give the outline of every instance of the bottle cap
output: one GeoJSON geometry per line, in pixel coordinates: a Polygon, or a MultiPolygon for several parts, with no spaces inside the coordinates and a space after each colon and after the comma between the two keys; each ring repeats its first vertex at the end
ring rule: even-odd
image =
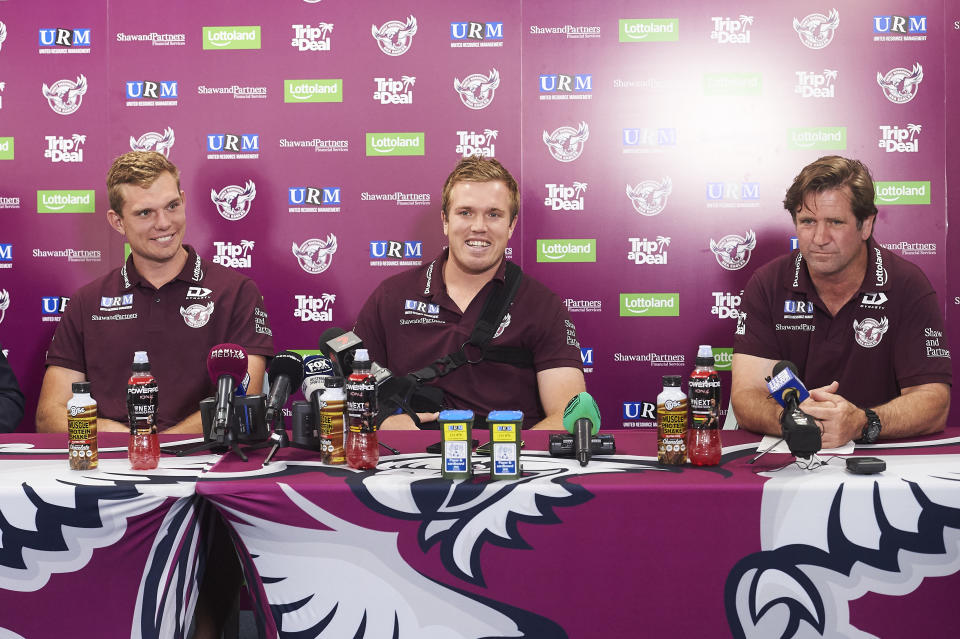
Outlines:
{"type": "Polygon", "coordinates": [[[715,362],[711,345],[700,345],[698,351],[696,359],[696,366],[713,366],[715,362]]]}
{"type": "Polygon", "coordinates": [[[89,381],[84,381],[82,382],[76,382],[72,383],[72,392],[75,394],[90,394],[91,385],[89,381]]]}
{"type": "Polygon", "coordinates": [[[677,375],[664,375],[662,378],[664,387],[680,387],[681,383],[681,376],[677,375]]]}
{"type": "Polygon", "coordinates": [[[363,348],[360,348],[356,350],[354,357],[354,361],[369,361],[369,354],[367,349],[363,348]]]}
{"type": "Polygon", "coordinates": [[[149,363],[148,357],[146,351],[135,351],[133,363],[149,363]]]}
{"type": "Polygon", "coordinates": [[[344,386],[344,381],[342,377],[330,376],[324,377],[323,383],[325,388],[339,388],[344,386]]]}

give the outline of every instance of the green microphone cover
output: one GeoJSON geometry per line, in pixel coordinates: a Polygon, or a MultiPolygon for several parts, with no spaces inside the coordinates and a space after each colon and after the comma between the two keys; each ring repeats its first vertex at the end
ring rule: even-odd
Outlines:
{"type": "Polygon", "coordinates": [[[583,418],[589,419],[592,425],[591,436],[597,434],[600,428],[600,412],[597,403],[589,393],[584,391],[579,393],[569,401],[564,411],[563,418],[563,424],[565,429],[570,433],[574,433],[574,427],[577,420],[583,418]]]}

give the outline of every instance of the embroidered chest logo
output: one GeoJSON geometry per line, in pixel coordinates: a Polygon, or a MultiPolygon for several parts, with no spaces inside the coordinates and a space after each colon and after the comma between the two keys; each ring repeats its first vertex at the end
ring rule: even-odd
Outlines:
{"type": "Polygon", "coordinates": [[[186,308],[180,306],[180,312],[186,324],[193,328],[200,328],[206,325],[209,321],[214,310],[214,302],[212,301],[205,305],[197,304],[193,304],[186,308]]]}
{"type": "Polygon", "coordinates": [[[493,337],[494,339],[500,336],[509,325],[511,321],[511,317],[510,313],[506,313],[501,323],[498,328],[493,337]]]}
{"type": "Polygon", "coordinates": [[[888,318],[884,317],[879,321],[869,317],[860,322],[854,320],[853,325],[856,340],[859,345],[866,348],[871,348],[879,344],[883,336],[889,328],[889,323],[888,318]]]}

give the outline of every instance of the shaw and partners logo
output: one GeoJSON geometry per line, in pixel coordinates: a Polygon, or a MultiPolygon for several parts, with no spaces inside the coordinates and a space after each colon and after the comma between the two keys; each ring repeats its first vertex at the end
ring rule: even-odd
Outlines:
{"type": "Polygon", "coordinates": [[[503,22],[470,22],[450,22],[450,28],[451,48],[503,47],[503,22]]]}
{"type": "Polygon", "coordinates": [[[736,20],[726,17],[710,17],[714,27],[710,35],[710,39],[722,45],[733,44],[749,44],[751,40],[751,32],[749,27],[753,25],[754,17],[742,14],[736,20]]]}
{"type": "Polygon", "coordinates": [[[129,81],[125,83],[126,106],[130,107],[155,106],[178,106],[178,81],[144,81],[129,81]]]}
{"type": "Polygon", "coordinates": [[[679,19],[619,19],[619,42],[656,42],[679,41],[679,19]]]}
{"type": "Polygon", "coordinates": [[[51,109],[59,115],[71,115],[80,108],[83,97],[87,90],[87,80],[84,75],[80,74],[75,81],[64,79],[58,80],[50,85],[42,84],[42,94],[46,98],[51,109]]]}
{"type": "Polygon", "coordinates": [[[875,193],[875,203],[885,205],[930,205],[930,181],[874,181],[875,193]]]}
{"type": "Polygon", "coordinates": [[[589,128],[586,122],[581,121],[577,129],[569,126],[562,126],[549,133],[544,129],[542,136],[543,141],[552,157],[561,162],[572,162],[581,156],[586,141],[589,137],[589,128]]]}
{"type": "Polygon", "coordinates": [[[926,23],[927,17],[923,15],[908,16],[902,15],[879,15],[873,17],[873,25],[874,41],[925,41],[927,37],[927,27],[926,23]]]}
{"type": "Polygon", "coordinates": [[[429,206],[431,203],[431,194],[427,193],[418,193],[397,191],[386,193],[374,193],[365,191],[360,194],[360,200],[364,202],[393,202],[398,206],[429,206]]]}
{"type": "Polygon", "coordinates": [[[634,186],[626,184],[626,194],[630,200],[635,211],[645,216],[654,216],[663,211],[667,203],[668,196],[672,193],[672,179],[668,176],[659,182],[652,180],[643,181],[634,186]]]}
{"type": "Polygon", "coordinates": [[[261,49],[261,30],[260,25],[254,26],[220,26],[202,27],[203,50],[224,50],[261,49]]]}
{"type": "Polygon", "coordinates": [[[577,312],[602,312],[602,300],[587,300],[567,298],[563,302],[568,312],[572,313],[577,312]]]}
{"type": "Polygon", "coordinates": [[[369,250],[370,266],[393,266],[420,265],[422,261],[422,241],[371,241],[369,250]]]}
{"type": "Polygon", "coordinates": [[[596,262],[596,239],[537,239],[537,262],[554,262],[579,263],[596,262]]]}
{"type": "Polygon", "coordinates": [[[259,158],[260,143],[259,134],[244,133],[244,134],[223,133],[219,134],[206,134],[207,159],[255,159],[259,158]]]}
{"type": "Polygon", "coordinates": [[[130,137],[130,149],[136,151],[155,151],[169,157],[170,152],[175,141],[175,135],[174,131],[171,127],[167,127],[163,132],[149,132],[145,133],[138,138],[130,137]]]}
{"type": "Polygon", "coordinates": [[[457,131],[457,144],[455,150],[456,153],[463,157],[468,157],[476,155],[484,157],[495,157],[495,141],[499,133],[499,130],[489,129],[484,129],[482,133],[474,131],[461,130],[457,131]]]}
{"type": "Polygon", "coordinates": [[[703,74],[703,90],[705,96],[758,96],[762,94],[762,72],[712,72],[703,74]]]}
{"type": "Polygon", "coordinates": [[[127,34],[122,32],[118,32],[115,37],[116,42],[121,43],[137,43],[148,42],[153,46],[184,46],[186,43],[186,35],[182,33],[159,33],[153,32],[145,34],[127,34]]]}
{"type": "Polygon", "coordinates": [[[202,96],[217,95],[229,95],[235,99],[266,99],[268,96],[268,88],[265,86],[242,86],[234,84],[229,86],[213,87],[202,85],[197,86],[197,94],[202,96]]]}
{"type": "Polygon", "coordinates": [[[212,259],[212,261],[223,266],[236,269],[242,268],[244,269],[251,268],[252,264],[252,252],[256,243],[251,240],[240,240],[238,244],[230,242],[224,242],[214,241],[214,245],[216,252],[212,259]]]}
{"type": "Polygon", "coordinates": [[[37,213],[94,213],[95,207],[95,190],[37,190],[37,213]]]}
{"type": "Polygon", "coordinates": [[[91,28],[61,28],[39,28],[38,45],[40,54],[85,54],[90,53],[91,41],[91,28]]]}
{"type": "Polygon", "coordinates": [[[842,150],[847,149],[847,127],[800,127],[798,128],[789,128],[787,132],[788,138],[788,148],[793,149],[842,150]]]}
{"type": "Polygon", "coordinates": [[[545,207],[553,211],[580,211],[584,210],[584,199],[583,194],[587,189],[588,185],[586,182],[574,181],[570,187],[560,184],[555,184],[551,183],[545,184],[547,192],[544,202],[545,207]]]}
{"type": "Polygon", "coordinates": [[[878,71],[876,77],[885,97],[891,102],[898,104],[904,104],[912,100],[916,95],[924,76],[922,66],[916,62],[911,69],[899,67],[890,70],[884,76],[878,71]]]}
{"type": "Polygon", "coordinates": [[[679,293],[640,293],[630,294],[622,293],[619,295],[620,303],[619,316],[624,317],[679,317],[679,293]]]}
{"type": "Polygon", "coordinates": [[[71,248],[65,249],[51,250],[34,248],[32,252],[32,257],[36,259],[43,259],[56,258],[65,259],[69,262],[99,262],[102,258],[102,252],[98,250],[76,249],[71,248]]]}
{"type": "Polygon", "coordinates": [[[299,186],[288,188],[288,212],[295,213],[340,212],[341,194],[341,187],[315,187],[299,186]]]}
{"type": "Polygon", "coordinates": [[[795,93],[806,99],[811,98],[835,98],[836,81],[838,76],[838,70],[824,69],[822,73],[818,73],[813,71],[796,71],[795,73],[797,82],[794,88],[795,93]]]}
{"type": "Polygon", "coordinates": [[[668,147],[675,147],[677,143],[677,135],[676,128],[622,128],[622,154],[661,153],[668,147]]]}
{"type": "Polygon", "coordinates": [[[373,94],[373,100],[382,105],[412,104],[414,96],[412,89],[416,81],[416,76],[401,75],[399,80],[389,77],[377,77],[373,78],[376,87],[373,94]]]}
{"type": "Polygon", "coordinates": [[[542,36],[545,35],[562,35],[569,39],[593,39],[601,37],[601,27],[597,25],[596,26],[580,25],[568,25],[559,26],[547,26],[531,25],[529,28],[530,35],[542,36]]]}
{"type": "Polygon", "coordinates": [[[910,123],[902,128],[896,125],[879,125],[880,137],[878,143],[879,148],[888,153],[916,153],[919,149],[919,141],[918,137],[922,130],[922,125],[910,123]]]}
{"type": "Polygon", "coordinates": [[[291,46],[301,52],[308,51],[329,51],[331,48],[330,35],[335,27],[332,23],[321,22],[314,26],[307,24],[292,24],[293,36],[291,42],[291,46]]]}
{"type": "Polygon", "coordinates": [[[308,103],[343,102],[342,79],[305,79],[303,80],[284,80],[284,103],[308,103]]]}
{"type": "Polygon", "coordinates": [[[294,296],[296,307],[293,314],[295,318],[299,319],[303,322],[333,321],[332,313],[334,304],[336,299],[336,295],[329,293],[322,293],[318,298],[311,295],[302,295],[298,294],[294,296]]]}
{"type": "Polygon", "coordinates": [[[759,182],[708,182],[706,186],[707,208],[760,208],[759,182]]]}
{"type": "Polygon", "coordinates": [[[414,36],[417,32],[417,19],[411,14],[405,22],[394,20],[387,21],[378,28],[375,24],[371,26],[371,33],[381,51],[386,54],[392,56],[402,55],[408,51],[412,45],[414,36]]]}
{"type": "Polygon", "coordinates": [[[425,154],[425,132],[374,133],[367,132],[366,137],[366,156],[421,156],[425,154]]]}
{"type": "Polygon", "coordinates": [[[455,77],[453,85],[460,97],[462,103],[469,108],[475,110],[483,109],[491,104],[495,96],[495,90],[499,87],[500,79],[498,69],[492,68],[487,76],[477,72],[466,76],[462,81],[455,77]]]}
{"type": "Polygon", "coordinates": [[[539,83],[540,100],[592,100],[592,74],[540,74],[539,83]]]}

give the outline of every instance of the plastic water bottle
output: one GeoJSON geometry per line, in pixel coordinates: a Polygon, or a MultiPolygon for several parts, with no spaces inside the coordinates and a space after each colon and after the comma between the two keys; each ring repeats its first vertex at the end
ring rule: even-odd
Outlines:
{"type": "Polygon", "coordinates": [[[691,424],[688,434],[688,456],[692,465],[719,465],[722,453],[719,423],[719,414],[721,399],[721,388],[719,376],[716,370],[711,345],[700,345],[696,360],[696,366],[688,380],[688,390],[691,413],[691,424]]]}
{"type": "Polygon", "coordinates": [[[127,395],[127,402],[130,431],[130,438],[128,446],[128,455],[132,470],[149,470],[158,467],[160,452],[156,424],[156,414],[158,403],[158,385],[150,370],[150,365],[146,351],[136,351],[134,358],[131,377],[128,382],[127,395]]]}
{"type": "Polygon", "coordinates": [[[346,448],[346,457],[348,465],[355,469],[374,469],[379,461],[378,436],[373,421],[376,409],[375,381],[371,373],[371,365],[367,349],[356,350],[353,366],[353,372],[347,379],[346,386],[349,429],[346,448]]]}

